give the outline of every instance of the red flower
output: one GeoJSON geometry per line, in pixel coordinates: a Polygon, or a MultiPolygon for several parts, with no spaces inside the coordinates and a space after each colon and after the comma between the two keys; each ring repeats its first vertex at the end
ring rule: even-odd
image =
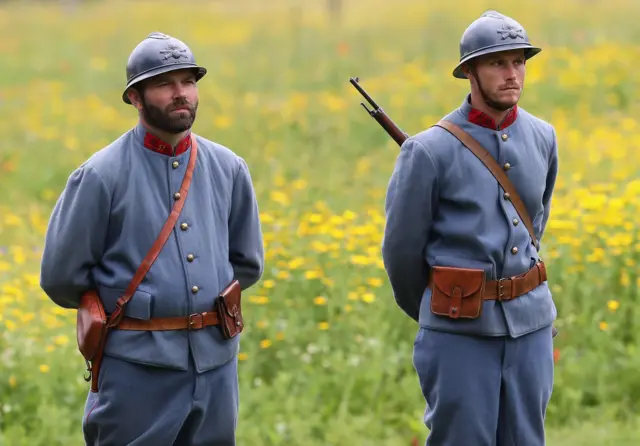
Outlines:
{"type": "Polygon", "coordinates": [[[336,49],[339,55],[344,56],[348,55],[350,51],[350,45],[347,43],[343,41],[338,44],[336,49]]]}

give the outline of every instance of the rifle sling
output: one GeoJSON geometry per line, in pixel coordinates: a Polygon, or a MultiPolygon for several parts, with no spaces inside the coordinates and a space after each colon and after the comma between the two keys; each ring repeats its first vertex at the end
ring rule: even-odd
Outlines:
{"type": "Polygon", "coordinates": [[[481,146],[479,142],[458,126],[447,120],[441,120],[434,126],[438,126],[448,131],[454,136],[466,147],[483,163],[496,179],[508,196],[528,231],[534,246],[539,250],[539,243],[535,235],[532,222],[521,199],[518,194],[515,187],[499,165],[489,152],[481,146]]]}

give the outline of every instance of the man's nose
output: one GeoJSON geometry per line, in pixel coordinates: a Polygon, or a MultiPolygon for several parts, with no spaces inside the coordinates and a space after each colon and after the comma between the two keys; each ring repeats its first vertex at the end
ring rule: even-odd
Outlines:
{"type": "Polygon", "coordinates": [[[513,64],[508,64],[506,70],[506,74],[508,79],[512,79],[516,78],[517,70],[516,66],[513,64]]]}
{"type": "Polygon", "coordinates": [[[179,83],[175,83],[173,87],[173,97],[174,99],[179,98],[185,98],[186,96],[185,91],[186,91],[184,87],[179,83]]]}

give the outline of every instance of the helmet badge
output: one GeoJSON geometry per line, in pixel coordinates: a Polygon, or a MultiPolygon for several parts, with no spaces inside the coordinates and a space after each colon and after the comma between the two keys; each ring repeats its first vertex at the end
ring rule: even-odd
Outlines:
{"type": "Polygon", "coordinates": [[[503,28],[497,30],[497,33],[501,35],[503,41],[508,37],[514,39],[519,38],[524,39],[524,32],[523,28],[517,28],[513,26],[509,25],[503,25],[503,28]]]}
{"type": "Polygon", "coordinates": [[[173,58],[178,60],[182,58],[189,58],[186,54],[187,50],[177,45],[173,44],[169,44],[166,49],[160,52],[163,56],[163,60],[167,60],[173,58]]]}

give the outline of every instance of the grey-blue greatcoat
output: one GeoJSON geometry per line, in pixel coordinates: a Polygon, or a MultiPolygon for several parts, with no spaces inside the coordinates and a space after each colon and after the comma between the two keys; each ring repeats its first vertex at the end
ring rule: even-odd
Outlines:
{"type": "MultiPolygon", "coordinates": [[[[557,315],[549,287],[546,282],[528,294],[508,302],[485,301],[481,318],[474,320],[454,320],[434,316],[430,310],[430,292],[426,287],[430,265],[443,265],[485,269],[488,280],[517,275],[529,270],[540,257],[515,209],[496,180],[483,164],[451,134],[439,127],[432,127],[405,140],[390,180],[386,201],[386,222],[382,251],[385,265],[398,305],[423,327],[470,334],[520,336],[551,324],[557,315]]],[[[468,121],[471,104],[465,99],[459,108],[444,116],[475,138],[501,165],[510,164],[507,175],[518,191],[532,219],[537,238],[541,241],[550,213],[550,203],[558,168],[558,157],[555,131],[551,125],[519,108],[516,122],[502,130],[492,130],[468,121]]]]}
{"type": "MultiPolygon", "coordinates": [[[[109,145],[94,154],[72,173],[52,213],[46,237],[41,267],[41,286],[53,302],[64,308],[77,308],[81,294],[89,289],[97,289],[108,313],[114,310],[116,301],[123,292],[167,219],[182,181],[191,149],[172,157],[144,148],[145,128],[139,124],[109,145]]],[[[142,319],[185,315],[212,310],[215,296],[235,278],[245,290],[258,281],[263,271],[263,246],[258,207],[248,167],[244,160],[226,147],[197,135],[198,153],[192,181],[183,210],[170,237],[126,308],[126,316],[142,319]]],[[[104,355],[132,363],[181,372],[207,372],[235,362],[240,339],[223,340],[217,326],[194,331],[111,331],[104,355]]],[[[153,410],[158,401],[150,400],[145,410],[153,410]]],[[[135,416],[139,413],[120,414],[120,417],[135,416]]],[[[229,406],[230,413],[234,414],[236,409],[229,406]]]]}
{"type": "MultiPolygon", "coordinates": [[[[439,265],[485,269],[488,281],[518,275],[530,269],[540,258],[525,227],[497,181],[482,163],[452,135],[442,128],[432,127],[407,139],[403,144],[388,186],[385,209],[387,218],[382,247],[384,263],[397,305],[420,325],[414,348],[414,361],[428,405],[426,420],[432,431],[430,440],[432,445],[494,444],[495,438],[484,438],[472,427],[479,410],[498,415],[501,379],[505,381],[505,374],[487,376],[486,383],[481,373],[507,366],[489,353],[504,354],[506,342],[522,341],[521,351],[536,355],[536,366],[529,367],[529,373],[516,374],[506,386],[534,386],[536,397],[525,398],[510,408],[523,431],[529,425],[539,439],[542,417],[550,395],[553,377],[551,325],[556,316],[556,310],[547,281],[528,293],[508,302],[484,301],[481,317],[475,320],[454,320],[433,314],[430,310],[431,293],[427,286],[430,266],[439,265]],[[452,356],[463,350],[459,345],[472,343],[459,335],[481,336],[488,343],[501,343],[493,348],[477,345],[472,347],[484,355],[467,355],[467,361],[452,356]],[[476,388],[484,382],[489,390],[489,396],[476,393],[469,386],[476,388]],[[526,414],[526,407],[538,415],[528,422],[517,416],[526,414]],[[454,414],[459,414],[462,425],[449,423],[454,414]],[[528,343],[537,345],[538,350],[523,347],[528,343]],[[493,366],[484,367],[482,361],[493,361],[493,366]],[[445,377],[457,376],[454,382],[445,377]]],[[[469,114],[472,109],[467,95],[461,106],[444,117],[459,126],[480,142],[505,169],[532,218],[537,238],[542,239],[550,213],[550,203],[558,170],[558,154],[555,129],[549,124],[518,107],[516,120],[504,129],[488,128],[469,121],[469,114]]],[[[525,364],[530,360],[511,354],[509,362],[525,364]]],[[[517,445],[538,445],[542,443],[530,439],[517,445]]]]}

